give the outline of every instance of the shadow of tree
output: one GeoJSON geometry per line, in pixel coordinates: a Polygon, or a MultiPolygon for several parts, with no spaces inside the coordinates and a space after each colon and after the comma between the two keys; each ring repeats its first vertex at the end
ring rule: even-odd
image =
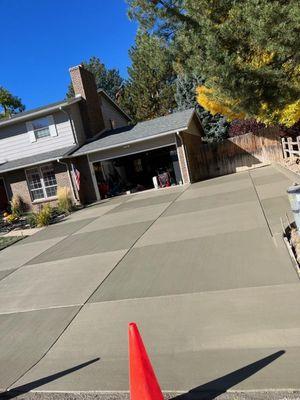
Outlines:
{"type": "Polygon", "coordinates": [[[187,393],[174,397],[173,400],[211,400],[226,392],[229,389],[239,383],[245,380],[259,371],[274,361],[285,353],[285,351],[281,350],[270,355],[255,362],[245,366],[228,374],[216,379],[206,383],[191,390],[187,393]]]}

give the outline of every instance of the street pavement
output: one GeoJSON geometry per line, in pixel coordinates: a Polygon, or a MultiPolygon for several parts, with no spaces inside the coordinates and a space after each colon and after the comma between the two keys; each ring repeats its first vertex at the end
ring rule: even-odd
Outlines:
{"type": "Polygon", "coordinates": [[[138,324],[163,390],[169,391],[212,390],[274,390],[299,389],[300,357],[300,291],[299,280],[282,239],[280,218],[290,210],[286,190],[292,181],[273,165],[189,185],[119,197],[103,201],[75,213],[62,222],[47,228],[0,252],[0,390],[13,389],[43,391],[128,391],[127,326],[132,320],[138,324]]]}

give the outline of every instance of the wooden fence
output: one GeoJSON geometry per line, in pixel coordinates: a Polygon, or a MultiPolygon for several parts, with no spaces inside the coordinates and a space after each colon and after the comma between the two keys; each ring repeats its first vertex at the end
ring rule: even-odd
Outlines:
{"type": "Polygon", "coordinates": [[[260,132],[255,134],[249,133],[239,136],[227,139],[219,143],[204,144],[192,154],[194,161],[194,166],[193,170],[197,172],[193,175],[193,181],[229,174],[240,171],[254,168],[259,165],[265,165],[282,160],[283,154],[281,140],[277,131],[270,129],[265,129],[260,132]]]}

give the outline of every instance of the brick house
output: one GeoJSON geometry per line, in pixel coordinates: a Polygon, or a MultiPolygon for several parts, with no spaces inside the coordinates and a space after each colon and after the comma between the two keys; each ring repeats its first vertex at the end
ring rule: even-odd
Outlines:
{"type": "Polygon", "coordinates": [[[202,126],[193,109],[132,125],[129,116],[102,90],[97,90],[93,75],[81,65],[69,69],[76,97],[17,114],[10,118],[0,121],[0,209],[5,209],[13,194],[19,194],[29,210],[49,202],[55,204],[58,186],[69,187],[75,202],[84,204],[98,200],[109,195],[107,187],[119,185],[123,191],[153,187],[152,177],[156,175],[159,169],[169,169],[174,184],[189,183],[197,178],[193,160],[194,149],[201,144],[202,126]],[[74,178],[74,168],[80,172],[80,186],[79,191],[74,178]]]}

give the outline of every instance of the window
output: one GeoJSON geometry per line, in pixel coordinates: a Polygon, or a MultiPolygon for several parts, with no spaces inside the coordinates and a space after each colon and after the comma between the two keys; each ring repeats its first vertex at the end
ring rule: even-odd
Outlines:
{"type": "Polygon", "coordinates": [[[45,138],[58,136],[58,133],[56,127],[55,121],[53,115],[48,115],[48,116],[36,119],[31,121],[27,121],[26,124],[27,129],[29,136],[30,142],[34,143],[41,139],[45,138]]]}
{"type": "Polygon", "coordinates": [[[45,165],[45,166],[28,169],[26,172],[28,183],[28,185],[31,195],[33,201],[53,197],[55,197],[57,192],[57,183],[54,171],[52,165],[45,165]]]}
{"type": "Polygon", "coordinates": [[[50,136],[49,121],[47,117],[43,117],[45,118],[40,118],[32,121],[32,125],[34,133],[36,140],[39,139],[50,136]]]}

